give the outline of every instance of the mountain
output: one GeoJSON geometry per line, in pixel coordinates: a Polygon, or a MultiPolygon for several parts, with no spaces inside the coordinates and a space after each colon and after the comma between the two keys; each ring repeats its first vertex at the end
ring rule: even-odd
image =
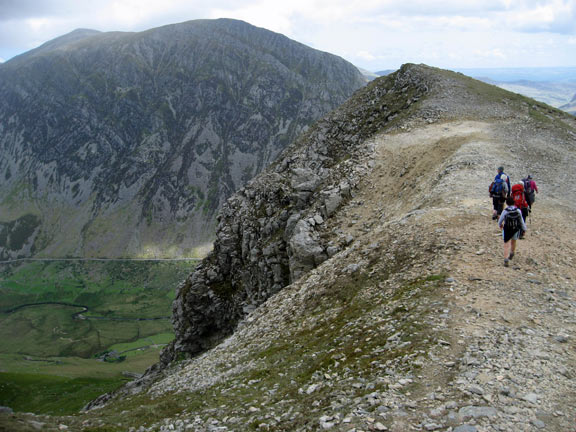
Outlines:
{"type": "Polygon", "coordinates": [[[167,431],[171,430],[388,431],[571,430],[576,402],[574,340],[576,224],[576,191],[572,186],[576,159],[576,118],[549,106],[456,73],[419,65],[404,65],[395,74],[372,81],[343,105],[310,128],[267,169],[234,194],[221,210],[214,249],[181,285],[173,307],[176,341],[164,351],[162,362],[142,378],[92,404],[89,411],[66,417],[41,417],[24,414],[0,417],[1,421],[31,428],[40,421],[46,429],[167,431]],[[541,189],[529,220],[526,240],[520,241],[511,267],[503,267],[501,232],[491,218],[491,202],[486,189],[500,164],[515,182],[530,171],[541,189]]]}
{"type": "Polygon", "coordinates": [[[494,84],[504,89],[518,93],[535,99],[568,112],[570,110],[563,108],[569,103],[570,99],[569,95],[576,91],[576,77],[573,81],[557,82],[514,81],[510,82],[495,82],[494,84]]]}
{"type": "Polygon", "coordinates": [[[518,93],[548,104],[557,108],[560,108],[569,102],[569,95],[573,94],[576,90],[576,68],[564,67],[548,67],[546,68],[487,68],[465,69],[457,69],[457,71],[495,85],[510,91],[518,93]]]}
{"type": "Polygon", "coordinates": [[[380,75],[377,74],[362,68],[358,68],[359,70],[365,78],[367,82],[368,82],[379,77],[380,75]]]}
{"type": "Polygon", "coordinates": [[[388,69],[387,70],[383,70],[375,72],[374,73],[375,75],[380,76],[386,76],[394,72],[396,70],[388,69]]]}
{"type": "Polygon", "coordinates": [[[569,103],[562,106],[559,108],[561,109],[572,114],[572,115],[576,115],[576,94],[574,94],[574,96],[570,102],[569,103]]]}
{"type": "Polygon", "coordinates": [[[515,68],[458,68],[454,70],[460,72],[468,76],[476,77],[480,77],[498,82],[512,82],[523,81],[537,83],[556,83],[572,81],[576,78],[576,67],[517,67],[515,68]]]}
{"type": "Polygon", "coordinates": [[[276,158],[281,150],[317,119],[335,107],[366,83],[357,68],[340,58],[308,48],[281,35],[232,19],[190,21],[135,33],[78,30],[47,43],[0,66],[0,259],[22,256],[177,256],[194,254],[194,248],[213,240],[216,210],[236,190],[276,158]]]}

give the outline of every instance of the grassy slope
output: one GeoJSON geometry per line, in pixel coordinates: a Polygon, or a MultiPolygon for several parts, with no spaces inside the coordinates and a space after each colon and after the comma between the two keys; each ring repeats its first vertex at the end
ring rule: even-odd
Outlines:
{"type": "Polygon", "coordinates": [[[173,339],[172,328],[169,318],[175,287],[190,271],[193,264],[185,262],[33,262],[22,265],[0,267],[0,338],[4,343],[0,344],[0,392],[0,405],[6,405],[20,411],[32,411],[40,413],[63,414],[75,412],[87,401],[102,393],[109,391],[126,381],[122,375],[123,371],[140,373],[157,361],[162,345],[173,339]],[[26,307],[10,313],[5,311],[20,305],[40,302],[61,302],[85,305],[91,309],[83,315],[90,317],[104,317],[105,319],[74,319],[72,315],[82,308],[60,305],[41,305],[26,307]],[[112,349],[127,357],[122,363],[103,362],[93,358],[94,353],[112,349]],[[109,318],[152,318],[165,317],[159,320],[141,321],[132,320],[116,321],[109,318]],[[55,393],[61,396],[54,402],[55,393]]]}

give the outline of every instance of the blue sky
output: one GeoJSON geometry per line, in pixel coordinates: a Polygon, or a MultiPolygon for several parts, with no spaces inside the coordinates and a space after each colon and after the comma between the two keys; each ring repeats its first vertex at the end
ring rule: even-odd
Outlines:
{"type": "Polygon", "coordinates": [[[517,67],[547,67],[576,66],[576,0],[317,0],[293,0],[286,2],[267,0],[160,0],[100,0],[96,2],[73,0],[0,0],[0,60],[3,61],[77,28],[89,28],[104,31],[139,31],[167,24],[202,18],[236,18],[280,33],[314,48],[340,55],[358,66],[372,71],[395,68],[406,62],[424,63],[446,68],[517,67]]]}

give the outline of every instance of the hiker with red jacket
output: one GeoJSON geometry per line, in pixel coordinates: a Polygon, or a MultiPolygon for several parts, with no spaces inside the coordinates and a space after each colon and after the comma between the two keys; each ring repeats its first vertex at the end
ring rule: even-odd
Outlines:
{"type": "Polygon", "coordinates": [[[493,211],[492,220],[497,220],[501,214],[503,209],[504,203],[506,199],[510,193],[510,181],[508,177],[504,172],[503,167],[499,167],[497,174],[494,180],[491,184],[489,188],[489,194],[493,201],[493,211]]]}
{"type": "MultiPolygon", "coordinates": [[[[524,187],[524,182],[519,182],[513,185],[511,191],[511,196],[514,201],[516,208],[520,209],[524,223],[526,223],[527,218],[529,213],[529,205],[526,199],[524,187]]],[[[519,235],[519,240],[524,238],[525,231],[522,229],[519,235]]]]}
{"type": "Polygon", "coordinates": [[[530,210],[535,201],[535,194],[538,193],[538,187],[530,174],[526,178],[522,179],[523,183],[526,200],[528,204],[530,210]]]}
{"type": "Polygon", "coordinates": [[[508,197],[506,201],[508,207],[504,209],[498,221],[499,226],[502,230],[502,234],[504,243],[504,266],[509,267],[509,261],[514,257],[516,248],[516,241],[519,237],[521,231],[527,231],[527,227],[522,217],[521,211],[514,204],[514,200],[512,197],[508,197]]]}

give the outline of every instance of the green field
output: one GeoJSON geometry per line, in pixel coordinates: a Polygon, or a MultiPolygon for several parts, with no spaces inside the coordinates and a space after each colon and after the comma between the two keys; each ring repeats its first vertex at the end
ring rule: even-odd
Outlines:
{"type": "Polygon", "coordinates": [[[140,373],[157,361],[160,349],[173,338],[171,322],[171,305],[177,286],[193,269],[194,262],[178,261],[164,262],[136,261],[101,262],[94,261],[47,261],[15,264],[0,264],[0,341],[0,405],[9,406],[16,410],[43,413],[72,413],[84,399],[90,399],[125,382],[123,372],[140,373]],[[53,403],[56,394],[61,404],[53,403]],[[59,405],[63,411],[56,411],[59,405]]]}
{"type": "Polygon", "coordinates": [[[79,411],[90,401],[102,394],[115,389],[122,382],[116,379],[80,378],[68,378],[51,375],[0,373],[0,393],[2,397],[2,405],[15,406],[21,411],[43,414],[64,415],[79,411]]]}

